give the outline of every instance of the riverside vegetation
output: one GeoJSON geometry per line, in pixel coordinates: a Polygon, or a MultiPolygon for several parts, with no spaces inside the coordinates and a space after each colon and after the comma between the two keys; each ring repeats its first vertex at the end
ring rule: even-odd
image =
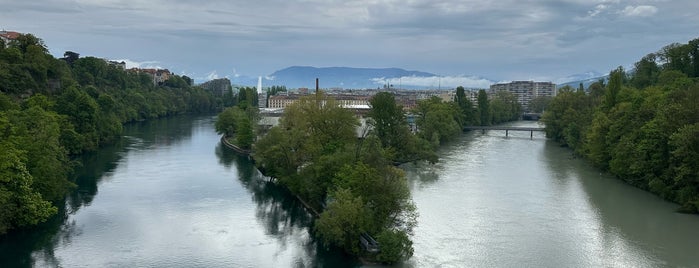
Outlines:
{"type": "Polygon", "coordinates": [[[152,78],[146,74],[126,71],[107,64],[104,60],[93,57],[81,57],[75,52],[66,52],[64,58],[58,59],[51,56],[42,40],[30,34],[24,34],[6,44],[0,39],[0,212],[0,235],[13,229],[30,227],[46,220],[57,212],[56,206],[74,186],[71,174],[73,167],[80,164],[72,159],[84,152],[95,150],[101,145],[113,142],[120,137],[123,123],[188,113],[209,113],[221,109],[224,100],[217,98],[200,88],[192,86],[192,80],[185,76],[174,75],[160,85],[154,85],[152,78]]]}
{"type": "Polygon", "coordinates": [[[579,89],[565,88],[552,100],[543,116],[548,136],[571,148],[577,154],[589,159],[593,164],[632,185],[649,191],[681,205],[680,212],[699,213],[699,39],[694,39],[685,44],[671,44],[654,53],[648,54],[635,64],[632,72],[627,72],[621,67],[611,71],[607,85],[603,80],[590,85],[586,93],[581,84],[579,89]]]}
{"type": "MultiPolygon", "coordinates": [[[[315,233],[325,245],[339,248],[353,255],[384,263],[392,263],[411,257],[413,252],[410,236],[418,215],[411,198],[404,172],[394,165],[407,162],[424,161],[433,162],[437,161],[436,149],[461,133],[465,125],[498,123],[518,118],[521,109],[511,94],[503,93],[490,100],[484,98],[479,101],[485,102],[479,110],[466,98],[464,88],[459,87],[454,101],[446,102],[436,97],[420,101],[413,111],[419,131],[411,133],[403,108],[397,104],[392,93],[384,92],[377,93],[370,101],[371,109],[367,116],[367,122],[372,128],[361,129],[361,137],[357,138],[358,119],[352,112],[339,106],[334,99],[321,92],[304,97],[285,109],[278,126],[272,127],[252,143],[250,137],[256,137],[248,122],[256,122],[256,109],[247,105],[252,99],[238,96],[239,106],[228,108],[220,114],[216,124],[217,131],[241,148],[252,148],[254,158],[259,169],[275,179],[314,210],[320,212],[314,226],[315,233]],[[379,253],[369,253],[361,249],[359,238],[365,232],[376,239],[380,246],[379,253]]],[[[251,95],[246,90],[238,94],[251,95]]]]}

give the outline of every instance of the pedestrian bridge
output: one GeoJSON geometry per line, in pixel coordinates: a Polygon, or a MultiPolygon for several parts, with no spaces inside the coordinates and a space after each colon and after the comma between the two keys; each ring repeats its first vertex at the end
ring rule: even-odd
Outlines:
{"type": "Polygon", "coordinates": [[[462,130],[466,131],[475,130],[482,130],[483,134],[487,130],[500,130],[500,131],[504,130],[506,134],[506,138],[509,134],[509,131],[526,131],[530,132],[530,138],[533,138],[533,132],[537,131],[539,132],[543,132],[546,130],[542,127],[524,127],[502,126],[467,126],[462,130]]]}

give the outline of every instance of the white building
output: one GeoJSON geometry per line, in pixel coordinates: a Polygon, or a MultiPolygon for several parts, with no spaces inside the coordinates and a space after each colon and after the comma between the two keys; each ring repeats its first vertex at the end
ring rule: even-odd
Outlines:
{"type": "Polygon", "coordinates": [[[490,86],[490,93],[493,94],[499,91],[508,91],[513,93],[522,107],[524,111],[528,111],[528,105],[533,98],[544,96],[555,97],[557,93],[556,86],[553,82],[518,81],[514,81],[509,83],[499,83],[490,86]]]}

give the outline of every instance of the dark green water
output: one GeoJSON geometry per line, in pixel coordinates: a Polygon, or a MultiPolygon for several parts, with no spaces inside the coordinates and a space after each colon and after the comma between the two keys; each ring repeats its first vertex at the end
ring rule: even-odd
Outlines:
{"type": "MultiPolygon", "coordinates": [[[[213,131],[213,117],[180,117],[129,125],[121,143],[84,157],[84,166],[77,170],[78,187],[67,199],[59,215],[37,229],[14,233],[0,239],[0,267],[338,267],[359,265],[354,259],[318,246],[311,233],[312,218],[293,197],[261,176],[248,160],[220,147],[218,135],[213,131]]],[[[538,134],[529,140],[529,133],[511,133],[506,139],[503,132],[467,133],[441,151],[441,162],[435,165],[405,166],[420,217],[414,236],[415,257],[399,266],[410,267],[699,267],[699,216],[673,213],[677,206],[605,175],[538,134]]]]}

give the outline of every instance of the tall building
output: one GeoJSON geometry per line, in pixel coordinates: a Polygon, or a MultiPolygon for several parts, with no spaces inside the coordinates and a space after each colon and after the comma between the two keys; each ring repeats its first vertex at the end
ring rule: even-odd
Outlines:
{"type": "Polygon", "coordinates": [[[528,105],[533,98],[544,96],[555,97],[557,93],[556,86],[553,82],[518,81],[514,81],[509,83],[499,83],[490,86],[490,93],[495,93],[499,91],[508,91],[513,93],[522,107],[524,111],[528,111],[528,105]]]}
{"type": "Polygon", "coordinates": [[[218,96],[224,96],[224,94],[231,91],[231,81],[227,78],[220,78],[218,79],[214,79],[201,84],[200,86],[205,90],[210,91],[215,95],[218,96]]]}
{"type": "Polygon", "coordinates": [[[262,78],[260,75],[258,78],[257,88],[258,100],[258,108],[267,108],[268,106],[268,99],[267,92],[262,90],[262,78]]]}

